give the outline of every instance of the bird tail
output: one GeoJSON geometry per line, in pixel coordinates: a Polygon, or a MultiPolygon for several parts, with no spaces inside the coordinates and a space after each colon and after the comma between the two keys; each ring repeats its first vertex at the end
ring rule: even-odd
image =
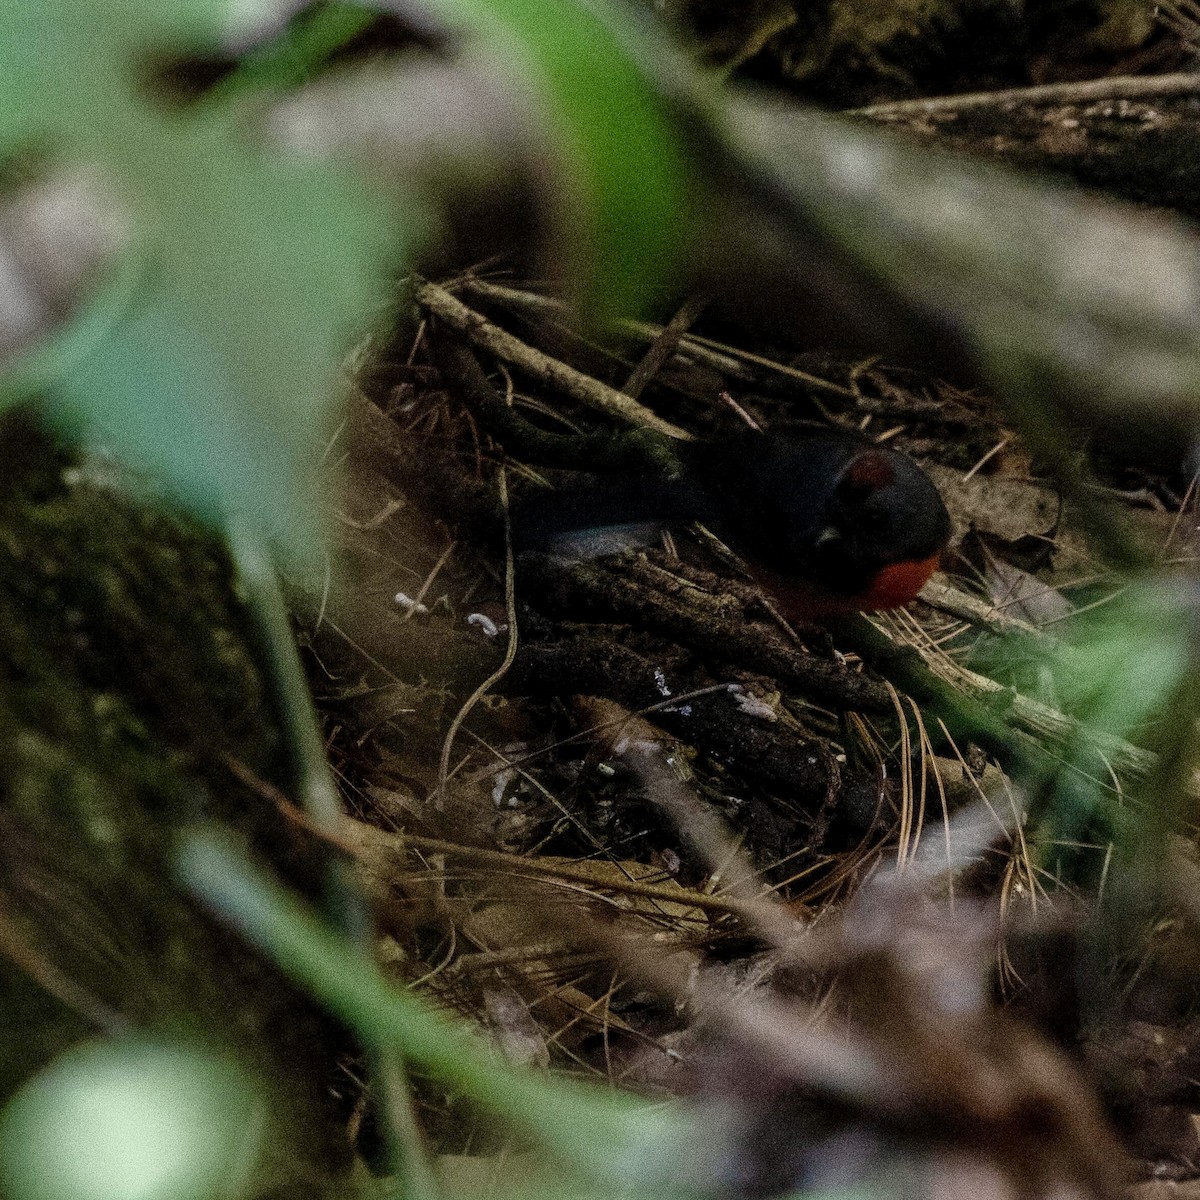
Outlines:
{"type": "Polygon", "coordinates": [[[642,475],[608,475],[587,477],[555,492],[542,492],[519,501],[512,510],[514,545],[517,550],[539,550],[576,559],[592,558],[655,544],[665,529],[700,517],[704,501],[697,488],[685,479],[666,480],[642,475]]]}

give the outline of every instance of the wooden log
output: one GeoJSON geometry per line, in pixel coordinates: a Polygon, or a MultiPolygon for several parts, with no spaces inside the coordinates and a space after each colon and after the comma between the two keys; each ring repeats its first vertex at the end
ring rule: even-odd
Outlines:
{"type": "Polygon", "coordinates": [[[1134,202],[1200,216],[1200,78],[1200,74],[1182,73],[1160,76],[1112,78],[882,104],[856,110],[856,116],[904,132],[924,144],[984,157],[1028,170],[1065,175],[1084,186],[1101,189],[1134,202]]]}

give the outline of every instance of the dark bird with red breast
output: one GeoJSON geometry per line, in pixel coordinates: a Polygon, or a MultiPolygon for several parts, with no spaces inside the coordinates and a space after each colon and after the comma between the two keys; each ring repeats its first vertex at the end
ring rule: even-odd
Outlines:
{"type": "Polygon", "coordinates": [[[589,558],[651,541],[664,528],[697,520],[709,528],[743,559],[753,576],[791,618],[810,620],[897,607],[911,601],[934,571],[951,534],[950,518],[935,485],[915,461],[845,430],[807,429],[785,433],[746,431],[678,446],[680,471],[672,478],[626,474],[596,477],[519,508],[514,524],[518,545],[589,558]]]}

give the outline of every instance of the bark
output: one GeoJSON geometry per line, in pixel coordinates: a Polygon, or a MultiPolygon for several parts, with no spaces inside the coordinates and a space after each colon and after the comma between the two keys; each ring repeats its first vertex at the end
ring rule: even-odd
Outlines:
{"type": "Polygon", "coordinates": [[[1194,152],[1200,132],[1200,75],[1190,74],[1105,79],[875,105],[857,111],[860,117],[902,132],[925,145],[975,155],[1024,169],[1067,176],[1083,186],[1100,189],[1140,204],[1176,210],[1189,216],[1200,216],[1200,160],[1194,152]]]}

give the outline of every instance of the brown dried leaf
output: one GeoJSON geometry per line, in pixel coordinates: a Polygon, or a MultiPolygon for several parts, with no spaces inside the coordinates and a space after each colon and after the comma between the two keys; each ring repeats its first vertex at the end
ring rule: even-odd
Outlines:
{"type": "Polygon", "coordinates": [[[1018,618],[1038,627],[1068,617],[1075,609],[1059,591],[1028,572],[989,554],[984,568],[989,598],[1006,616],[1018,618]]]}
{"type": "Polygon", "coordinates": [[[1061,508],[1058,494],[1046,485],[1035,481],[977,475],[965,480],[960,472],[937,464],[930,464],[926,468],[941,492],[951,516],[955,542],[971,529],[1013,543],[1027,537],[1044,537],[1050,535],[1058,524],[1061,508]]]}
{"type": "Polygon", "coordinates": [[[483,988],[483,1003],[484,1017],[491,1036],[507,1059],[518,1064],[547,1068],[550,1063],[550,1054],[544,1033],[530,1012],[527,1002],[514,988],[503,984],[492,984],[483,988]]]}

